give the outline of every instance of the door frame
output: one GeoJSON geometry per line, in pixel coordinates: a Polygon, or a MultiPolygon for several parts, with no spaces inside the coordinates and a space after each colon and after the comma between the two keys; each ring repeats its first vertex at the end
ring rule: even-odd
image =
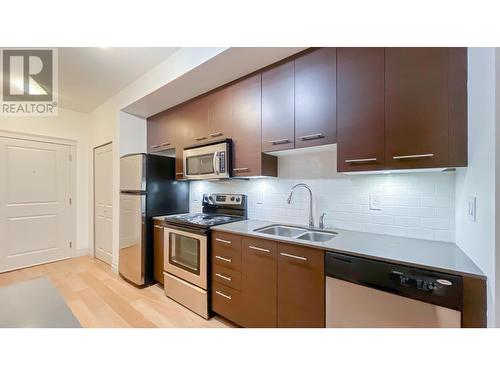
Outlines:
{"type": "MultiPolygon", "coordinates": [[[[76,152],[78,144],[78,140],[57,137],[34,134],[7,130],[0,130],[0,137],[7,138],[30,141],[62,145],[70,147],[70,193],[71,199],[70,216],[72,221],[71,228],[71,258],[77,257],[78,253],[76,237],[77,237],[77,212],[76,208],[78,204],[78,198],[76,193],[77,181],[77,175],[76,171],[77,161],[77,154],[76,152]]],[[[34,264],[27,267],[37,266],[34,264]]],[[[69,258],[61,258],[65,260],[69,258]]],[[[7,272],[7,270],[1,272],[7,272]]]]}
{"type": "MultiPolygon", "coordinates": [[[[92,253],[93,258],[98,259],[96,256],[96,238],[95,205],[95,184],[96,180],[95,167],[95,153],[96,149],[109,145],[112,145],[112,151],[113,153],[113,141],[110,141],[99,145],[92,148],[92,185],[93,183],[92,190],[92,231],[92,246],[93,250],[92,253]]],[[[109,266],[112,267],[112,258],[109,266]]],[[[113,159],[112,161],[112,173],[113,171],[113,159]]],[[[112,247],[113,245],[113,234],[112,236],[112,247]]],[[[114,223],[114,213],[112,219],[114,223]]],[[[113,185],[112,190],[113,192],[113,185]]]]}

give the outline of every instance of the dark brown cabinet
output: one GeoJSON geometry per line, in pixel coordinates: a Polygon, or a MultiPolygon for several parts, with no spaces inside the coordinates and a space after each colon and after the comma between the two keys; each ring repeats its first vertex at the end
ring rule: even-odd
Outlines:
{"type": "Polygon", "coordinates": [[[384,168],[384,59],[384,48],[337,48],[337,135],[338,139],[337,150],[337,171],[344,172],[375,170],[384,168]]]}
{"type": "Polygon", "coordinates": [[[232,86],[228,86],[211,93],[208,97],[208,139],[214,140],[232,137],[232,123],[233,119],[232,114],[232,86]]]}
{"type": "Polygon", "coordinates": [[[277,304],[278,312],[278,327],[325,327],[325,295],[324,256],[323,252],[318,250],[290,244],[278,243],[278,300],[277,304]]]}
{"type": "Polygon", "coordinates": [[[262,75],[262,151],[265,152],[293,149],[295,136],[294,125],[294,61],[290,61],[284,64],[279,65],[263,72],[262,75]]]}
{"type": "Polygon", "coordinates": [[[162,225],[155,223],[153,229],[153,246],[154,252],[153,256],[154,262],[154,278],[158,283],[163,284],[164,276],[163,277],[164,267],[164,229],[162,225]]]}
{"type": "Polygon", "coordinates": [[[208,97],[205,96],[187,103],[183,109],[183,121],[187,129],[187,135],[186,146],[193,145],[200,142],[206,142],[208,139],[208,97]]]}
{"type": "Polygon", "coordinates": [[[306,147],[336,143],[336,48],[320,48],[295,59],[295,148],[306,147]]]}
{"type": "Polygon", "coordinates": [[[261,82],[261,74],[257,73],[234,84],[233,89],[233,127],[232,131],[233,135],[233,167],[232,172],[235,177],[256,176],[264,175],[267,176],[277,176],[277,162],[274,156],[262,154],[261,147],[261,106],[262,102],[261,91],[262,87],[261,82]]]}
{"type": "Polygon", "coordinates": [[[155,115],[148,119],[147,130],[147,148],[149,153],[154,153],[163,152],[166,150],[176,148],[176,112],[168,111],[155,115]]]}
{"type": "Polygon", "coordinates": [[[243,324],[246,327],[260,328],[277,326],[277,308],[276,304],[277,292],[277,242],[253,238],[243,238],[242,243],[242,289],[241,298],[242,302],[243,324]]]}
{"type": "MultiPolygon", "coordinates": [[[[385,48],[385,80],[386,84],[385,97],[385,146],[386,168],[396,169],[442,167],[452,166],[458,163],[450,159],[450,141],[463,126],[466,112],[456,106],[465,105],[466,89],[466,69],[459,69],[466,66],[466,53],[462,57],[457,49],[443,48],[385,48]]],[[[463,150],[464,146],[458,146],[463,150]]]]}

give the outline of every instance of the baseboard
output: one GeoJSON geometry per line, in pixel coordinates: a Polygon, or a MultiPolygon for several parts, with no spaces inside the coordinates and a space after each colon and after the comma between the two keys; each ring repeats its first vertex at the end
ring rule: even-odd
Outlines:
{"type": "Polygon", "coordinates": [[[111,265],[111,271],[116,274],[120,273],[119,272],[118,265],[113,263],[111,265]]]}
{"type": "Polygon", "coordinates": [[[88,255],[90,254],[90,249],[86,248],[82,249],[77,249],[76,251],[76,255],[74,256],[78,257],[88,255]]]}

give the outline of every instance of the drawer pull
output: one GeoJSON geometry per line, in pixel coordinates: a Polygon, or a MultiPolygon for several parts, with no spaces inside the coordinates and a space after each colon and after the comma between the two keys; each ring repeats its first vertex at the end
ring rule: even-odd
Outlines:
{"type": "Polygon", "coordinates": [[[424,154],[406,155],[394,156],[393,159],[398,160],[406,159],[410,159],[425,158],[434,157],[434,154],[430,153],[428,154],[424,154]]]}
{"type": "Polygon", "coordinates": [[[215,256],[215,258],[221,260],[225,262],[231,263],[233,261],[230,259],[219,256],[215,256]]]}
{"type": "Polygon", "coordinates": [[[223,135],[223,133],[221,132],[217,132],[209,134],[210,137],[218,137],[223,135]]]}
{"type": "Polygon", "coordinates": [[[344,161],[347,163],[360,163],[373,162],[377,161],[377,158],[366,158],[362,159],[348,159],[344,161]]]}
{"type": "Polygon", "coordinates": [[[215,238],[216,241],[221,242],[226,244],[230,244],[232,243],[231,241],[217,238],[215,238]]]}
{"type": "Polygon", "coordinates": [[[227,281],[232,281],[232,278],[221,274],[219,273],[214,274],[218,277],[223,279],[227,281]]]}
{"type": "Polygon", "coordinates": [[[221,292],[217,290],[216,289],[215,293],[227,299],[231,300],[232,298],[232,297],[221,292]]]}
{"type": "Polygon", "coordinates": [[[280,253],[280,255],[291,258],[300,260],[305,261],[309,260],[308,259],[304,257],[294,255],[286,253],[280,253]]]}
{"type": "Polygon", "coordinates": [[[207,139],[207,137],[205,136],[202,136],[194,138],[195,141],[199,141],[207,139]]]}
{"type": "Polygon", "coordinates": [[[278,140],[273,140],[268,142],[272,144],[275,145],[279,145],[283,144],[290,143],[289,139],[282,139],[278,140]]]}
{"type": "Polygon", "coordinates": [[[162,147],[171,145],[171,143],[170,142],[167,142],[163,143],[159,146],[163,146],[162,147]]]}
{"type": "Polygon", "coordinates": [[[316,139],[323,138],[324,138],[323,134],[322,133],[318,133],[316,134],[312,134],[298,137],[303,141],[314,140],[316,139]]]}
{"type": "Polygon", "coordinates": [[[185,174],[182,172],[177,172],[176,175],[177,175],[180,176],[178,175],[182,176],[185,174]]]}
{"type": "Polygon", "coordinates": [[[254,246],[249,246],[250,249],[257,250],[263,252],[270,253],[270,250],[267,249],[254,246]]]}
{"type": "Polygon", "coordinates": [[[154,227],[159,229],[163,229],[163,226],[158,225],[154,225],[154,227]]]}
{"type": "Polygon", "coordinates": [[[161,147],[162,146],[158,144],[156,145],[152,145],[151,147],[152,149],[156,149],[161,147]]]}
{"type": "Polygon", "coordinates": [[[239,168],[233,168],[233,172],[240,172],[249,171],[249,168],[245,167],[241,167],[239,168]]]}

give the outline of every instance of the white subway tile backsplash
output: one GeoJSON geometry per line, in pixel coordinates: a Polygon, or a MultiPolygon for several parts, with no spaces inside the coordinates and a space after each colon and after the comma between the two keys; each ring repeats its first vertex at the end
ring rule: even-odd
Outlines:
{"type": "Polygon", "coordinates": [[[201,212],[201,197],[203,193],[214,193],[219,192],[248,194],[249,198],[249,218],[306,225],[308,221],[309,196],[304,189],[296,189],[291,206],[285,202],[290,189],[295,183],[304,182],[311,186],[314,196],[314,218],[317,225],[319,216],[325,211],[327,226],[335,228],[451,242],[455,241],[454,224],[455,176],[454,172],[365,175],[343,175],[334,172],[336,163],[335,152],[323,151],[309,154],[279,156],[279,178],[219,181],[218,182],[198,181],[191,183],[191,212],[201,212]],[[382,198],[382,210],[369,210],[369,194],[380,194],[382,198]],[[262,204],[257,204],[259,197],[263,197],[262,204]]]}

